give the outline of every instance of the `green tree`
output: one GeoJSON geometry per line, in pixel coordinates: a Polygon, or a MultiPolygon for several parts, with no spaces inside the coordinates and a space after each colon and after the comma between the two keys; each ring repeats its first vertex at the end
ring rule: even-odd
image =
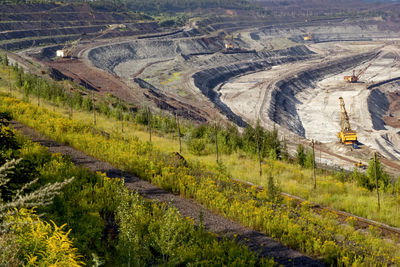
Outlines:
{"type": "Polygon", "coordinates": [[[264,156],[268,156],[273,159],[276,159],[281,157],[281,142],[279,141],[279,137],[277,128],[276,128],[274,124],[274,127],[272,131],[265,131],[264,134],[264,141],[263,154],[264,156]]]}
{"type": "Polygon", "coordinates": [[[282,144],[281,155],[281,159],[284,161],[288,161],[289,159],[289,154],[288,150],[287,143],[286,139],[284,139],[282,144]]]}
{"type": "Polygon", "coordinates": [[[314,160],[312,151],[311,150],[307,150],[305,154],[306,154],[305,156],[304,167],[307,168],[313,168],[313,160],[314,160]]]}
{"type": "Polygon", "coordinates": [[[296,161],[300,166],[304,167],[305,165],[306,159],[306,155],[304,146],[302,144],[298,144],[296,154],[296,161]]]}
{"type": "MultiPolygon", "coordinates": [[[[367,173],[366,171],[367,180],[362,181],[361,187],[362,186],[369,189],[369,190],[373,190],[376,186],[375,171],[375,161],[374,159],[370,159],[368,166],[367,173]]],[[[379,158],[377,158],[376,161],[376,174],[378,181],[378,187],[381,188],[385,188],[390,182],[390,177],[387,172],[385,172],[380,162],[379,158]]]]}
{"type": "Polygon", "coordinates": [[[2,56],[2,60],[1,61],[3,65],[8,66],[9,64],[8,56],[9,55],[5,54],[2,56]]]}

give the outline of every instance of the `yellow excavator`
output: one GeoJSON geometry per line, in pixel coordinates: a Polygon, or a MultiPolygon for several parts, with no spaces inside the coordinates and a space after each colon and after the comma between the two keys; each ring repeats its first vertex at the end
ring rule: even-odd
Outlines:
{"type": "Polygon", "coordinates": [[[311,33],[307,33],[307,35],[303,37],[304,41],[312,41],[312,34],[311,33]]]}
{"type": "Polygon", "coordinates": [[[230,35],[225,35],[225,49],[226,51],[230,51],[234,50],[233,41],[234,35],[233,33],[230,35]]]}
{"type": "Polygon", "coordinates": [[[353,145],[354,148],[358,148],[357,143],[358,145],[357,139],[357,135],[356,131],[352,130],[350,124],[348,115],[346,111],[344,101],[342,97],[339,97],[340,103],[340,107],[341,117],[340,119],[341,131],[337,134],[339,139],[340,139],[340,143],[353,145]]]}

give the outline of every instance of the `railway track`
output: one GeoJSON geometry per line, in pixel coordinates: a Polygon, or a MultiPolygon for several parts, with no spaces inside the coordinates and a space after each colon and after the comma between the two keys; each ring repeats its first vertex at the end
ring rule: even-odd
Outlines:
{"type": "MultiPolygon", "coordinates": [[[[306,201],[310,204],[310,208],[312,208],[316,213],[320,214],[328,212],[332,213],[338,216],[338,221],[345,223],[351,218],[353,222],[356,229],[365,230],[369,229],[371,227],[378,229],[382,237],[388,238],[397,241],[395,242],[400,242],[400,228],[393,227],[386,224],[368,219],[346,212],[342,211],[332,208],[323,206],[319,204],[311,202],[297,196],[282,192],[281,195],[286,198],[294,201],[299,204],[306,201]]],[[[247,187],[257,187],[257,191],[265,190],[263,186],[259,186],[249,182],[244,181],[237,179],[232,179],[233,181],[241,184],[247,187]]]]}

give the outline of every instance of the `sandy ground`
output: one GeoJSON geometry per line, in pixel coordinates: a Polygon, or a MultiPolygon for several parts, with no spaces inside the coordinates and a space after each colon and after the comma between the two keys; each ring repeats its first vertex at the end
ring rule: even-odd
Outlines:
{"type": "MultiPolygon", "coordinates": [[[[321,156],[317,155],[317,162],[332,164],[332,155],[325,153],[329,151],[346,157],[345,159],[335,158],[333,164],[342,168],[349,169],[354,168],[354,162],[361,160],[367,162],[374,150],[386,157],[396,161],[400,159],[400,138],[397,132],[400,130],[386,125],[384,130],[374,130],[371,116],[368,106],[367,99],[372,90],[366,89],[368,85],[400,76],[400,64],[399,60],[400,46],[394,42],[345,42],[343,43],[330,43],[312,44],[308,47],[322,57],[311,61],[276,66],[268,70],[232,79],[221,88],[222,99],[233,111],[242,116],[248,121],[256,121],[259,117],[267,128],[273,124],[268,117],[267,110],[270,99],[270,95],[277,81],[310,67],[317,63],[327,61],[349,54],[360,53],[380,49],[380,53],[375,59],[355,67],[356,73],[371,64],[360,78],[360,82],[351,84],[344,81],[343,76],[352,74],[350,70],[334,75],[328,75],[318,82],[315,87],[310,87],[295,95],[297,101],[296,108],[299,118],[305,130],[305,138],[309,140],[313,139],[320,143],[321,156]],[[340,112],[339,97],[343,97],[352,128],[357,131],[359,141],[363,144],[360,150],[355,151],[338,143],[337,133],[340,129],[340,112]]],[[[391,90],[396,91],[400,89],[392,85],[391,90]]],[[[284,133],[288,134],[285,129],[279,129],[284,133]]],[[[298,138],[295,142],[302,140],[298,138]]]]}
{"type": "MultiPolygon", "coordinates": [[[[371,64],[360,78],[360,82],[352,84],[344,82],[343,76],[352,74],[346,72],[326,78],[317,84],[316,88],[308,89],[297,95],[297,98],[302,102],[296,107],[306,132],[306,139],[314,139],[324,143],[337,141],[336,133],[340,127],[339,97],[343,97],[347,111],[350,117],[350,122],[353,129],[357,131],[359,141],[369,147],[379,152],[389,158],[400,159],[400,154],[398,150],[400,147],[400,141],[396,130],[386,126],[387,130],[381,130],[377,131],[373,129],[371,115],[368,109],[367,99],[371,91],[366,88],[368,83],[382,81],[394,78],[400,76],[400,61],[398,63],[397,52],[400,52],[400,48],[393,45],[388,45],[381,49],[381,54],[374,60],[356,67],[356,73],[371,64]],[[393,142],[388,142],[381,136],[387,136],[393,142]]],[[[364,48],[361,44],[360,50],[364,48]]]]}

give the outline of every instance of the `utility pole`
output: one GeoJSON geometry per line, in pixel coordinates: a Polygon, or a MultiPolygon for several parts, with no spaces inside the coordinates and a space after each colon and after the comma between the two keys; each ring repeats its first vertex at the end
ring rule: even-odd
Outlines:
{"type": "Polygon", "coordinates": [[[10,97],[12,93],[11,82],[11,72],[9,60],[7,47],[7,43],[5,44],[6,56],[7,60],[8,76],[8,81],[9,85],[10,97]]]}
{"type": "Polygon", "coordinates": [[[260,177],[262,176],[262,172],[261,157],[260,145],[259,134],[259,130],[261,126],[260,127],[259,122],[257,122],[256,127],[256,143],[258,152],[259,166],[259,171],[260,177]]]}
{"type": "Polygon", "coordinates": [[[121,99],[119,99],[120,114],[121,122],[121,131],[123,134],[124,129],[123,131],[123,117],[122,110],[121,99]]]}
{"type": "Polygon", "coordinates": [[[8,75],[9,83],[9,87],[10,97],[12,93],[11,78],[11,71],[10,66],[6,66],[8,67],[8,75]]]}
{"type": "Polygon", "coordinates": [[[92,105],[93,113],[94,125],[96,125],[96,113],[95,104],[94,97],[94,93],[92,90],[92,105]]]}
{"type": "Polygon", "coordinates": [[[148,124],[149,136],[149,140],[151,144],[152,131],[151,126],[151,112],[149,107],[147,107],[148,124]]]}
{"type": "Polygon", "coordinates": [[[176,115],[176,119],[178,131],[179,145],[179,152],[181,155],[181,139],[180,124],[179,119],[177,113],[174,115],[176,115]]]}
{"type": "Polygon", "coordinates": [[[40,106],[40,102],[39,89],[39,75],[37,78],[37,102],[38,106],[40,106]]]}
{"type": "Polygon", "coordinates": [[[312,140],[312,144],[313,156],[313,177],[314,187],[314,191],[316,188],[316,180],[315,165],[315,144],[314,140],[312,140]]]}
{"type": "Polygon", "coordinates": [[[374,170],[375,174],[376,186],[377,197],[378,205],[378,211],[380,211],[380,203],[379,190],[378,185],[377,168],[377,159],[376,152],[374,152],[374,170]]]}
{"type": "Polygon", "coordinates": [[[72,103],[73,105],[72,100],[72,90],[69,95],[70,101],[70,111],[69,118],[72,119],[73,113],[73,108],[72,105],[73,107],[72,103]]]}
{"type": "Polygon", "coordinates": [[[216,153],[216,161],[218,165],[219,162],[218,147],[218,130],[217,126],[218,128],[217,122],[215,122],[215,137],[216,153]]]}

